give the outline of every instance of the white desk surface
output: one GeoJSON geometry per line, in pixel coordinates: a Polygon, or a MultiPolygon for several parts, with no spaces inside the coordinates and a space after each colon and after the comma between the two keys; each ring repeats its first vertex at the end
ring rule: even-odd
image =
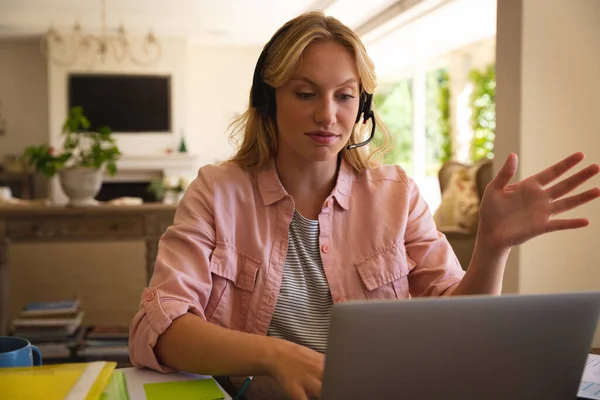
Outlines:
{"type": "MultiPolygon", "coordinates": [[[[210,378],[210,376],[195,375],[189,374],[179,373],[163,374],[149,369],[129,368],[122,368],[118,370],[124,373],[127,383],[127,387],[130,400],[145,400],[146,398],[143,384],[147,383],[162,382],[183,381],[197,379],[203,379],[210,378]]],[[[230,400],[232,399],[218,383],[217,384],[223,392],[225,400],[230,400]]]]}

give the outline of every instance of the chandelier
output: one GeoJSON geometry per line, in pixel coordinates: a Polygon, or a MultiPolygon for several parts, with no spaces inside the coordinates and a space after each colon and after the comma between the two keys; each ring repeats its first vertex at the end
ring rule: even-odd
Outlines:
{"type": "Polygon", "coordinates": [[[147,66],[158,60],[161,55],[161,45],[151,30],[141,39],[137,49],[127,35],[124,25],[120,24],[115,35],[106,34],[106,7],[105,0],[101,0],[101,20],[100,33],[96,35],[83,33],[80,23],[76,21],[71,34],[62,34],[52,26],[42,38],[40,44],[43,55],[54,64],[65,67],[73,65],[79,61],[83,61],[90,68],[99,61],[103,64],[109,56],[118,63],[129,61],[140,66],[147,66]]]}

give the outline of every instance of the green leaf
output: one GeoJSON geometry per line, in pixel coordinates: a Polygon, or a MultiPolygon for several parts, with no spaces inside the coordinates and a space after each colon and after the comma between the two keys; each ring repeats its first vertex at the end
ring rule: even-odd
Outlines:
{"type": "Polygon", "coordinates": [[[156,199],[161,201],[164,197],[166,193],[166,189],[164,185],[162,180],[156,180],[152,180],[150,184],[148,185],[147,190],[148,192],[153,193],[156,199]]]}
{"type": "Polygon", "coordinates": [[[90,122],[87,117],[83,116],[82,116],[79,121],[81,125],[85,130],[89,129],[90,125],[90,122]]]}
{"type": "Polygon", "coordinates": [[[482,70],[472,70],[469,75],[473,88],[471,100],[472,116],[471,123],[474,135],[471,145],[471,158],[474,163],[484,158],[493,158],[493,155],[496,123],[495,120],[495,92],[496,86],[495,65],[493,64],[482,70]]]}
{"type": "Polygon", "coordinates": [[[65,137],[60,154],[52,154],[49,145],[31,146],[25,149],[21,159],[31,165],[38,171],[50,177],[66,166],[81,166],[94,167],[98,168],[105,165],[112,176],[117,171],[116,162],[121,154],[109,127],[105,126],[94,132],[88,132],[91,122],[84,114],[82,106],[71,107],[63,126],[63,133],[65,137]]]}
{"type": "Polygon", "coordinates": [[[117,170],[116,164],[115,163],[111,161],[106,164],[107,172],[112,176],[114,176],[117,170]]]}

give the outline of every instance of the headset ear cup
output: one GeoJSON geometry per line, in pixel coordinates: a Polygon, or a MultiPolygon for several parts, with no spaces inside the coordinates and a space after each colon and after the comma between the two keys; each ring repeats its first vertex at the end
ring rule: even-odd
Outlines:
{"type": "Polygon", "coordinates": [[[253,96],[253,106],[263,115],[267,116],[274,115],[275,109],[274,88],[262,82],[261,81],[256,89],[257,89],[256,97],[253,96]]]}
{"type": "Polygon", "coordinates": [[[355,123],[358,123],[360,120],[361,116],[363,113],[363,109],[365,105],[365,93],[363,92],[361,92],[359,99],[359,104],[358,113],[356,118],[355,123]]]}
{"type": "Polygon", "coordinates": [[[265,84],[264,83],[265,89],[265,96],[266,100],[265,115],[270,116],[274,116],[276,111],[275,90],[272,86],[265,84]]]}
{"type": "Polygon", "coordinates": [[[285,25],[276,32],[271,39],[267,42],[262,51],[255,67],[253,79],[251,105],[264,116],[274,116],[276,111],[275,93],[275,89],[263,81],[262,76],[263,70],[270,48],[277,39],[293,25],[291,23],[285,25]]]}
{"type": "Polygon", "coordinates": [[[363,114],[364,121],[366,121],[373,116],[372,106],[373,96],[372,94],[365,94],[365,99],[363,107],[363,114]]]}

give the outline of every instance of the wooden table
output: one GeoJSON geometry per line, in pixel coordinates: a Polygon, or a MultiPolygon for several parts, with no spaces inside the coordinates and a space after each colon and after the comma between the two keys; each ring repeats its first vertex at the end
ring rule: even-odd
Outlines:
{"type": "Polygon", "coordinates": [[[150,203],[136,206],[122,206],[102,205],[94,207],[20,206],[0,206],[0,336],[8,334],[10,302],[8,243],[109,241],[126,240],[143,240],[146,245],[146,276],[148,281],[152,275],[160,237],[173,222],[176,206],[150,203]]]}

